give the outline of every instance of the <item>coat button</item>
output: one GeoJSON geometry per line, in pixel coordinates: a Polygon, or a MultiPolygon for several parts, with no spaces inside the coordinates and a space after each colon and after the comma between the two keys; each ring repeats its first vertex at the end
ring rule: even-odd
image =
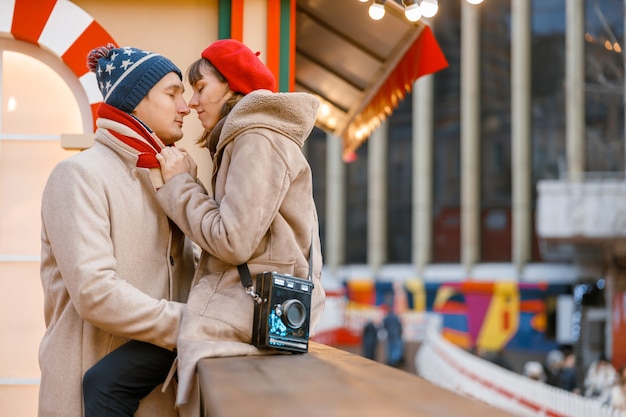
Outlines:
{"type": "Polygon", "coordinates": [[[174,259],[171,255],[170,258],[169,258],[171,266],[174,266],[174,259]]]}

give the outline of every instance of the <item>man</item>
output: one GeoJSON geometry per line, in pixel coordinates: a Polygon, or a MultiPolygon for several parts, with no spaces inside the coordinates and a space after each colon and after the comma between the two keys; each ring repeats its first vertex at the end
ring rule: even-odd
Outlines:
{"type": "MultiPolygon", "coordinates": [[[[43,417],[80,417],[83,413],[81,385],[84,373],[101,358],[130,339],[149,343],[171,351],[175,349],[183,307],[188,295],[194,268],[193,245],[167,217],[155,199],[155,192],[163,184],[155,154],[182,138],[183,119],[190,111],[183,97],[184,88],[180,70],[168,59],[160,55],[130,47],[118,48],[111,44],[93,50],[88,56],[88,66],[95,74],[104,99],[98,111],[97,129],[94,146],[57,164],[49,178],[42,197],[42,235],[41,276],[44,293],[45,334],[40,345],[39,357],[41,372],[39,415],[43,417]]],[[[174,391],[170,385],[164,394],[157,388],[143,400],[135,416],[175,416],[174,391]]]]}
{"type": "Polygon", "coordinates": [[[576,394],[581,394],[577,376],[576,361],[577,359],[575,353],[571,351],[564,355],[563,365],[560,373],[559,380],[559,387],[564,390],[572,392],[576,394]]]}
{"type": "Polygon", "coordinates": [[[398,367],[402,366],[404,362],[404,342],[402,336],[402,324],[400,318],[393,312],[393,307],[389,305],[390,306],[385,306],[386,314],[383,320],[383,326],[387,334],[386,345],[387,343],[387,364],[391,366],[398,367]]]}

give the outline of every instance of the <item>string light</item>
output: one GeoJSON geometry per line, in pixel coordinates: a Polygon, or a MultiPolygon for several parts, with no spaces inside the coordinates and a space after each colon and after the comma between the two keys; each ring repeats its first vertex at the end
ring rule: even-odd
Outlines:
{"type": "Polygon", "coordinates": [[[373,0],[373,1],[369,8],[369,16],[374,20],[379,20],[383,18],[385,14],[385,10],[384,6],[385,0],[373,0]]]}
{"type": "Polygon", "coordinates": [[[414,22],[418,21],[422,16],[422,11],[421,6],[417,4],[417,0],[403,0],[403,4],[405,7],[405,16],[409,21],[414,22]]]}
{"type": "Polygon", "coordinates": [[[431,18],[435,16],[437,13],[439,8],[438,4],[438,0],[422,0],[420,6],[423,17],[427,18],[431,18]]]}
{"type": "MultiPolygon", "coordinates": [[[[439,9],[438,0],[402,0],[402,4],[404,7],[404,12],[406,19],[412,22],[418,22],[422,17],[431,18],[437,14],[439,9]]],[[[372,19],[379,20],[383,18],[385,14],[385,6],[386,0],[372,0],[369,9],[369,14],[372,19]]],[[[482,3],[484,0],[466,0],[469,4],[476,5],[482,3]]],[[[360,2],[368,2],[371,0],[357,0],[360,2]]]]}

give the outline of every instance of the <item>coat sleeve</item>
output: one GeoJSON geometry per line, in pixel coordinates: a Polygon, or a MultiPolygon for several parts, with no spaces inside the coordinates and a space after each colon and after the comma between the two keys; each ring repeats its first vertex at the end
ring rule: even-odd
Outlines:
{"type": "Polygon", "coordinates": [[[271,141],[262,135],[248,132],[229,144],[225,152],[230,152],[230,163],[226,166],[220,166],[218,170],[227,169],[228,173],[225,180],[223,199],[218,203],[207,195],[187,173],[180,174],[169,180],[157,193],[157,199],[169,217],[173,219],[184,233],[209,253],[233,265],[237,265],[248,261],[268,230],[284,199],[291,181],[287,165],[281,154],[274,149],[271,141]]]}
{"type": "Polygon", "coordinates": [[[42,203],[43,253],[41,270],[46,294],[54,294],[67,290],[72,304],[80,317],[94,326],[117,336],[146,341],[170,349],[175,347],[183,303],[154,298],[120,277],[116,268],[117,264],[112,238],[107,196],[92,171],[80,165],[66,161],[57,166],[51,174],[43,194],[42,203]],[[51,275],[60,274],[63,283],[60,289],[61,280],[51,275]]]}

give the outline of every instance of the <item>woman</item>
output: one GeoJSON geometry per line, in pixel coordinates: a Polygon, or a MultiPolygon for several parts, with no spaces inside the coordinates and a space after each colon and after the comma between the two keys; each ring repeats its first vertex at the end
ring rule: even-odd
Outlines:
{"type": "Polygon", "coordinates": [[[228,39],[214,42],[201,53],[202,57],[191,65],[187,74],[194,93],[188,105],[196,111],[205,131],[198,143],[210,149],[213,165],[212,181],[213,197],[209,196],[187,171],[193,164],[189,155],[177,149],[164,149],[158,157],[165,183],[156,194],[158,200],[170,218],[203,249],[178,339],[178,404],[188,403],[194,379],[196,361],[205,357],[266,354],[251,344],[254,298],[244,290],[237,266],[247,262],[252,277],[267,270],[306,279],[309,269],[309,252],[312,258],[312,279],[314,286],[311,303],[310,330],[314,330],[323,313],[325,294],[320,282],[322,265],[316,208],[312,194],[312,177],[310,167],[301,150],[314,125],[319,104],[317,98],[305,93],[275,93],[275,78],[271,72],[248,47],[237,41],[228,39]]]}

